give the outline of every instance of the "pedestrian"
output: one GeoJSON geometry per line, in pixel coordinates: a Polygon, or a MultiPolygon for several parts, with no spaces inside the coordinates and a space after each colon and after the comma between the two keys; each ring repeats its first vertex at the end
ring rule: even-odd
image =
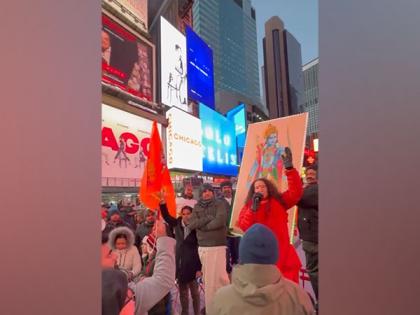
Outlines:
{"type": "Polygon", "coordinates": [[[105,227],[104,231],[108,234],[114,229],[118,227],[129,227],[127,223],[125,223],[122,219],[121,214],[117,206],[113,204],[110,208],[108,212],[108,221],[105,227]]]}
{"type": "Polygon", "coordinates": [[[181,315],[189,315],[189,293],[191,292],[192,301],[193,303],[194,315],[200,315],[200,301],[199,286],[196,279],[200,274],[201,268],[201,264],[198,252],[198,244],[195,230],[191,230],[188,226],[191,215],[193,210],[190,206],[186,205],[181,209],[181,217],[176,218],[172,217],[169,213],[163,197],[160,208],[163,219],[175,230],[176,248],[176,277],[179,287],[181,307],[182,311],[181,315]]]}
{"type": "Polygon", "coordinates": [[[208,315],[228,315],[232,314],[245,315],[275,314],[296,315],[311,315],[315,314],[314,309],[308,294],[295,283],[285,278],[276,266],[279,257],[283,254],[279,245],[276,237],[271,230],[264,225],[258,223],[250,227],[244,235],[239,246],[239,265],[234,267],[232,275],[232,284],[224,287],[218,290],[209,309],[208,315]]]}
{"type": "Polygon", "coordinates": [[[116,255],[118,268],[125,273],[129,281],[133,281],[140,273],[142,268],[142,264],[138,249],[134,245],[134,234],[129,228],[125,227],[118,227],[111,231],[109,237],[109,246],[112,250],[112,252],[116,255]]]}
{"type": "Polygon", "coordinates": [[[194,207],[187,227],[191,230],[195,229],[199,246],[198,250],[200,259],[202,265],[203,279],[205,290],[205,303],[207,309],[211,303],[215,292],[220,288],[230,283],[228,275],[226,271],[226,223],[227,211],[226,202],[215,198],[214,189],[211,184],[206,183],[201,186],[200,193],[200,199],[194,207]]]}
{"type": "Polygon", "coordinates": [[[145,220],[139,225],[138,226],[135,233],[135,243],[136,247],[139,247],[144,237],[150,234],[155,223],[156,219],[156,212],[150,209],[146,209],[145,212],[145,220]]]}
{"type": "Polygon", "coordinates": [[[298,204],[298,227],[300,238],[302,241],[302,245],[306,258],[306,268],[310,278],[311,284],[317,300],[318,298],[318,190],[317,169],[314,167],[308,167],[305,171],[306,184],[303,191],[303,195],[298,204]]]}
{"type": "Polygon", "coordinates": [[[297,204],[301,197],[303,189],[299,174],[292,164],[292,154],[289,148],[285,148],[285,153],[282,157],[288,182],[288,190],[282,193],[279,192],[273,182],[265,178],[257,178],[251,185],[244,205],[239,215],[237,224],[245,233],[254,223],[260,223],[265,225],[273,231],[277,238],[282,253],[277,262],[277,266],[285,277],[299,284],[299,272],[301,267],[301,263],[294,247],[290,244],[290,240],[288,230],[288,215],[287,210],[297,204]]]}
{"type": "Polygon", "coordinates": [[[226,227],[227,225],[227,262],[226,269],[229,275],[231,274],[233,265],[237,264],[238,260],[238,251],[240,239],[240,235],[236,235],[231,232],[230,224],[233,206],[234,196],[234,192],[232,187],[232,183],[229,179],[219,184],[223,195],[222,199],[226,201],[228,206],[227,209],[228,209],[226,227]]]}
{"type": "Polygon", "coordinates": [[[184,206],[189,205],[192,209],[198,201],[194,199],[193,190],[193,186],[190,184],[186,184],[182,195],[181,197],[176,198],[176,209],[177,217],[181,216],[181,210],[184,206]]]}

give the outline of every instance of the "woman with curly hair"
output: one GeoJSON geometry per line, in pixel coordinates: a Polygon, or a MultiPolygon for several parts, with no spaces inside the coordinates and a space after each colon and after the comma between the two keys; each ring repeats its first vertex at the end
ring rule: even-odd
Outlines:
{"type": "Polygon", "coordinates": [[[277,238],[279,246],[279,258],[276,265],[285,277],[297,283],[299,282],[299,271],[301,267],[301,263],[293,246],[291,245],[288,230],[288,217],[287,210],[297,204],[302,195],[303,189],[301,180],[297,171],[292,164],[292,157],[290,149],[286,148],[282,157],[288,182],[288,190],[283,193],[280,193],[273,182],[265,178],[259,178],[253,181],[249,189],[247,197],[238,219],[237,224],[244,232],[255,223],[260,223],[271,229],[277,238]]]}

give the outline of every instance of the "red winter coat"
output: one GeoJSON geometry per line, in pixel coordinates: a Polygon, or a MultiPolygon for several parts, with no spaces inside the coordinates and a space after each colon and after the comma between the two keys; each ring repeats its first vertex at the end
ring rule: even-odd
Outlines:
{"type": "Polygon", "coordinates": [[[255,213],[251,209],[251,202],[247,203],[241,210],[237,224],[244,232],[255,223],[261,223],[271,229],[276,236],[279,244],[279,258],[277,265],[280,270],[285,277],[299,284],[299,271],[301,267],[301,262],[292,244],[291,246],[288,230],[288,217],[287,210],[297,204],[301,197],[303,192],[302,183],[298,173],[295,169],[285,171],[288,182],[288,190],[281,194],[285,206],[275,199],[270,197],[266,200],[262,200],[259,207],[255,213]]]}

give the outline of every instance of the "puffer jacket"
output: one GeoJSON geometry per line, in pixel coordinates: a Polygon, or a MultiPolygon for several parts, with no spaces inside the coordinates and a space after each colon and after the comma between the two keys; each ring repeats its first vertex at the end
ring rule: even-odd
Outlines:
{"type": "Polygon", "coordinates": [[[318,184],[310,184],[304,188],[303,195],[301,199],[298,204],[298,226],[300,237],[302,240],[315,243],[318,243],[318,184]]]}
{"type": "Polygon", "coordinates": [[[122,270],[127,271],[131,273],[131,279],[139,275],[142,268],[141,258],[137,249],[134,245],[134,235],[132,231],[127,227],[118,227],[111,231],[109,235],[109,246],[116,255],[118,267],[122,270]],[[115,249],[115,241],[118,234],[125,234],[127,237],[127,248],[122,250],[115,249]]]}
{"type": "Polygon", "coordinates": [[[299,284],[299,271],[301,267],[301,263],[295,249],[290,243],[290,239],[288,229],[288,217],[287,210],[296,204],[301,199],[303,188],[297,169],[285,170],[288,181],[288,190],[281,194],[282,204],[274,198],[270,197],[266,200],[262,200],[256,212],[251,210],[251,202],[245,204],[240,213],[237,224],[245,233],[254,223],[260,223],[270,228],[275,235],[278,241],[280,255],[278,260],[277,265],[280,270],[285,277],[299,284]]]}
{"type": "Polygon", "coordinates": [[[204,200],[200,199],[194,207],[188,226],[192,230],[196,230],[198,245],[202,247],[225,246],[226,244],[226,234],[227,230],[226,223],[228,210],[226,205],[227,203],[214,198],[210,200],[204,200]]]}
{"type": "Polygon", "coordinates": [[[300,315],[311,315],[315,314],[314,309],[308,294],[296,284],[289,280],[283,277],[278,268],[274,265],[248,264],[234,266],[232,277],[232,284],[221,288],[216,293],[208,312],[209,315],[226,315],[237,314],[246,315],[275,314],[300,315]]]}

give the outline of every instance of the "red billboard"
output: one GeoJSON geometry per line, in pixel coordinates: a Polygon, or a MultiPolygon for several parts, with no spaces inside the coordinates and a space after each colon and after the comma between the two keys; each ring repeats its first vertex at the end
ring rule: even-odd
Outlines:
{"type": "Polygon", "coordinates": [[[140,36],[133,33],[116,22],[104,13],[102,16],[102,81],[112,85],[139,98],[150,102],[154,101],[154,75],[153,67],[154,65],[154,46],[149,42],[140,36]]]}

